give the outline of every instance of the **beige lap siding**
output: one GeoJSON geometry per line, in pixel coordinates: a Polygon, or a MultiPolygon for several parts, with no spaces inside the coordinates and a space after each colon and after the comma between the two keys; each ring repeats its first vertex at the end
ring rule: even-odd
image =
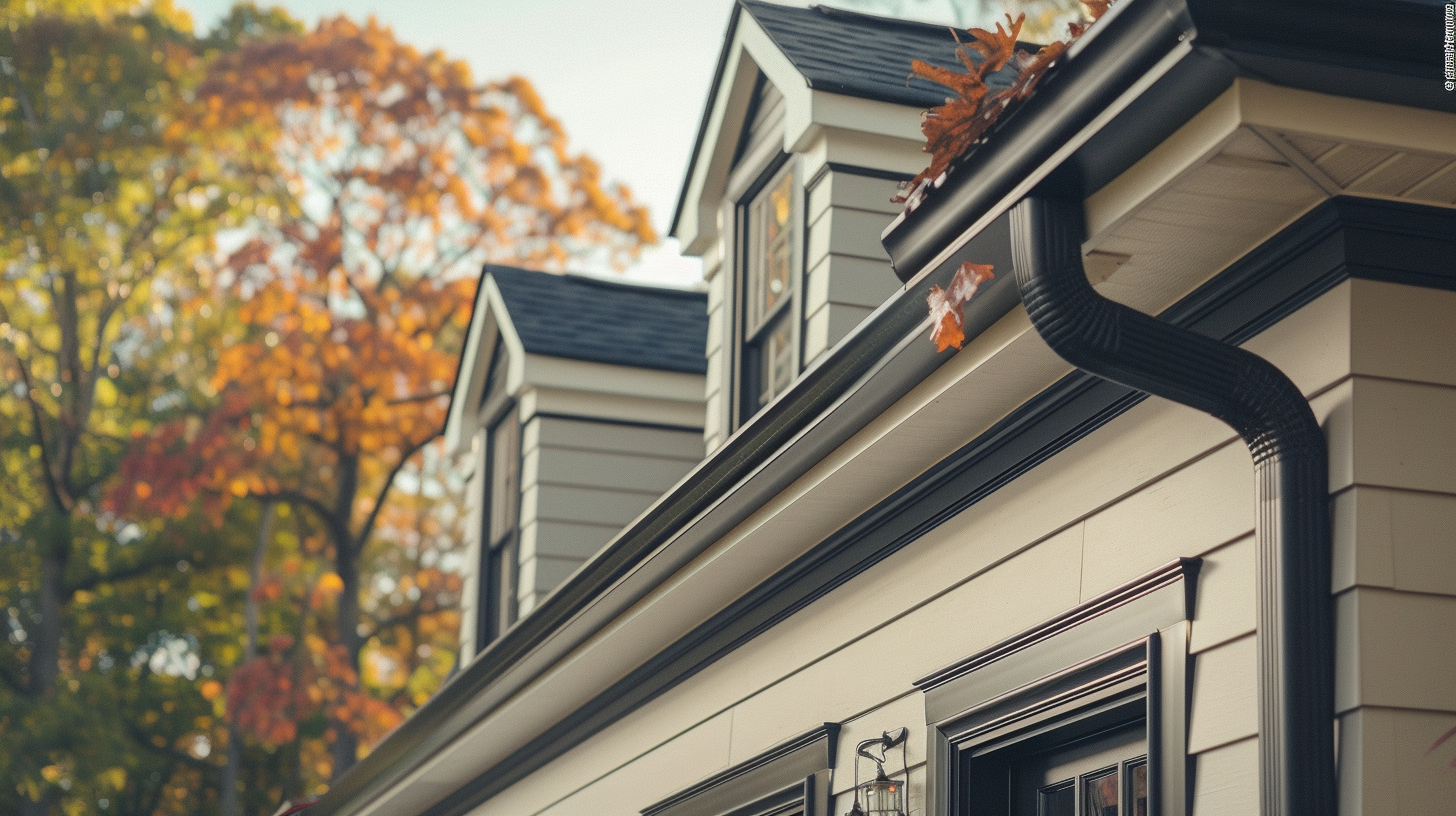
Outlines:
{"type": "MultiPolygon", "coordinates": [[[[1189,409],[1149,399],[577,747],[478,808],[477,814],[628,813],[828,720],[846,724],[835,790],[842,795],[853,782],[846,744],[900,725],[911,728],[912,813],[923,809],[924,708],[910,682],[1180,555],[1206,557],[1190,644],[1194,659],[1189,749],[1196,759],[1195,812],[1199,816],[1253,813],[1258,794],[1255,664],[1252,464],[1228,428],[1189,409]]],[[[1428,370],[1379,345],[1435,337],[1449,328],[1435,319],[1388,334],[1360,333],[1364,310],[1429,299],[1428,291],[1357,281],[1338,287],[1248,344],[1290,373],[1308,394],[1331,439],[1339,600],[1342,814],[1427,814],[1436,802],[1456,801],[1454,775],[1434,770],[1449,757],[1424,757],[1431,740],[1456,722],[1450,655],[1456,654],[1456,577],[1450,573],[1456,478],[1439,437],[1456,425],[1456,387],[1379,379],[1368,367],[1352,372],[1350,361],[1399,358],[1405,377],[1439,377],[1450,368],[1444,356],[1428,355],[1428,370]]]]}

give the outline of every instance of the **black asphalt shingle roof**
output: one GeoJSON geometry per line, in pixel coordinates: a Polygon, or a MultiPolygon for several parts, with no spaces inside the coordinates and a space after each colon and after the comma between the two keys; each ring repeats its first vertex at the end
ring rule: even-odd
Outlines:
{"type": "Polygon", "coordinates": [[[487,265],[485,271],[495,282],[517,333],[527,353],[612,364],[697,374],[706,373],[707,310],[705,293],[525,270],[507,266],[487,265]]]}
{"type": "MultiPolygon", "coordinates": [[[[740,5],[752,16],[803,75],[812,89],[926,108],[942,104],[951,92],[945,87],[911,75],[911,60],[916,59],[965,71],[955,54],[956,42],[947,26],[908,21],[818,6],[807,8],[786,7],[758,0],[739,0],[740,5]]],[[[1004,68],[988,84],[1009,84],[1013,76],[1004,68]]],[[[959,33],[962,41],[969,41],[969,34],[959,33]]]]}

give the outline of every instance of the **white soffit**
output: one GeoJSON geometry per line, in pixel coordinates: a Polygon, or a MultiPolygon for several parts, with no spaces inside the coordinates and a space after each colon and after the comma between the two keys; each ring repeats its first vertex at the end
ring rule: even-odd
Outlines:
{"type": "Polygon", "coordinates": [[[1088,239],[1083,248],[1089,274],[1105,295],[1143,310],[1158,312],[1332,195],[1350,195],[1443,206],[1456,205],[1456,115],[1295,90],[1242,79],[1125,173],[1086,200],[1088,239]]]}

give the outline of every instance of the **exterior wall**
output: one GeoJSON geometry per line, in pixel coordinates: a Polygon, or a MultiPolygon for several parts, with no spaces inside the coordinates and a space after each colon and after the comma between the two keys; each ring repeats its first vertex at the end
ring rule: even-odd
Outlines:
{"type": "MultiPolygon", "coordinates": [[[[795,255],[794,288],[799,370],[807,367],[863,320],[896,289],[897,284],[878,236],[901,209],[889,200],[897,193],[897,182],[880,176],[910,177],[926,163],[920,142],[826,128],[803,153],[795,154],[800,231],[795,255]]],[[[718,242],[703,255],[704,275],[709,287],[709,330],[707,349],[705,448],[711,453],[732,434],[734,366],[739,363],[735,349],[740,260],[735,257],[740,238],[734,232],[739,201],[782,150],[788,104],[770,83],[760,79],[736,150],[718,217],[718,242]]]]}
{"type": "Polygon", "coordinates": [[[702,456],[702,434],[698,429],[642,426],[609,421],[536,415],[524,424],[522,446],[522,491],[519,578],[519,613],[523,616],[566,577],[698,463],[702,456]]]}
{"type": "MultiPolygon", "coordinates": [[[[1199,816],[1257,813],[1257,740],[1252,465],[1243,444],[1221,423],[1182,407],[1151,398],[826,596],[480,807],[477,814],[630,812],[826,721],[843,722],[835,793],[849,790],[854,742],[894,727],[910,727],[911,813],[923,813],[926,712],[912,681],[1181,555],[1204,557],[1190,647],[1193,656],[1189,751],[1196,767],[1193,812],[1199,816]]],[[[1426,756],[1430,743],[1456,721],[1456,684],[1450,681],[1456,635],[1456,554],[1449,531],[1456,523],[1456,439],[1456,365],[1443,353],[1456,337],[1456,294],[1358,280],[1346,282],[1246,345],[1280,365],[1309,396],[1331,439],[1339,609],[1342,814],[1426,814],[1456,799],[1456,779],[1444,767],[1456,745],[1426,756]]]]}
{"type": "MultiPolygon", "coordinates": [[[[1246,449],[1227,427],[1190,409],[1151,398],[909,545],[480,807],[476,814],[629,812],[826,721],[844,723],[834,790],[841,794],[852,785],[852,748],[856,741],[902,725],[911,728],[912,813],[924,812],[925,708],[913,681],[1180,556],[1206,557],[1189,648],[1194,655],[1189,749],[1198,768],[1194,793],[1198,815],[1255,813],[1257,728],[1254,686],[1253,469],[1246,449]]],[[[1343,284],[1247,344],[1282,366],[1309,395],[1332,435],[1335,473],[1344,473],[1356,454],[1351,442],[1351,297],[1369,286],[1359,281],[1343,284]]],[[[1336,480],[1335,490],[1349,490],[1349,480],[1336,480]]]]}
{"type": "Polygon", "coordinates": [[[827,170],[807,189],[803,346],[803,357],[808,365],[847,334],[897,289],[896,280],[879,238],[881,232],[902,208],[889,200],[897,193],[897,181],[856,174],[848,170],[827,170]]]}
{"type": "Polygon", "coordinates": [[[1341,386],[1351,456],[1334,472],[1339,489],[1335,497],[1338,684],[1335,701],[1339,712],[1342,768],[1341,814],[1351,815],[1444,813],[1456,799],[1456,774],[1447,767],[1456,755],[1456,745],[1450,742],[1430,752],[1434,741],[1456,723],[1456,534],[1456,358],[1456,293],[1357,281],[1354,316],[1351,326],[1352,379],[1341,386]]]}

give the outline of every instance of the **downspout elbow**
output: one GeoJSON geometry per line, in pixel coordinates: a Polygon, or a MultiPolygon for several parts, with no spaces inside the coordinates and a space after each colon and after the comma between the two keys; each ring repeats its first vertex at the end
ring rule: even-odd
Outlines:
{"type": "Polygon", "coordinates": [[[1335,812],[1333,621],[1327,444],[1310,406],[1295,384],[1273,364],[1250,352],[1169,324],[1100,296],[1089,284],[1082,267],[1083,212],[1080,203],[1030,197],[1018,204],[1011,214],[1012,250],[1017,284],[1034,328],[1056,353],[1086,372],[1203,411],[1236,429],[1247,445],[1255,463],[1257,502],[1255,532],[1258,567],[1259,737],[1261,816],[1332,816],[1335,812]]]}

